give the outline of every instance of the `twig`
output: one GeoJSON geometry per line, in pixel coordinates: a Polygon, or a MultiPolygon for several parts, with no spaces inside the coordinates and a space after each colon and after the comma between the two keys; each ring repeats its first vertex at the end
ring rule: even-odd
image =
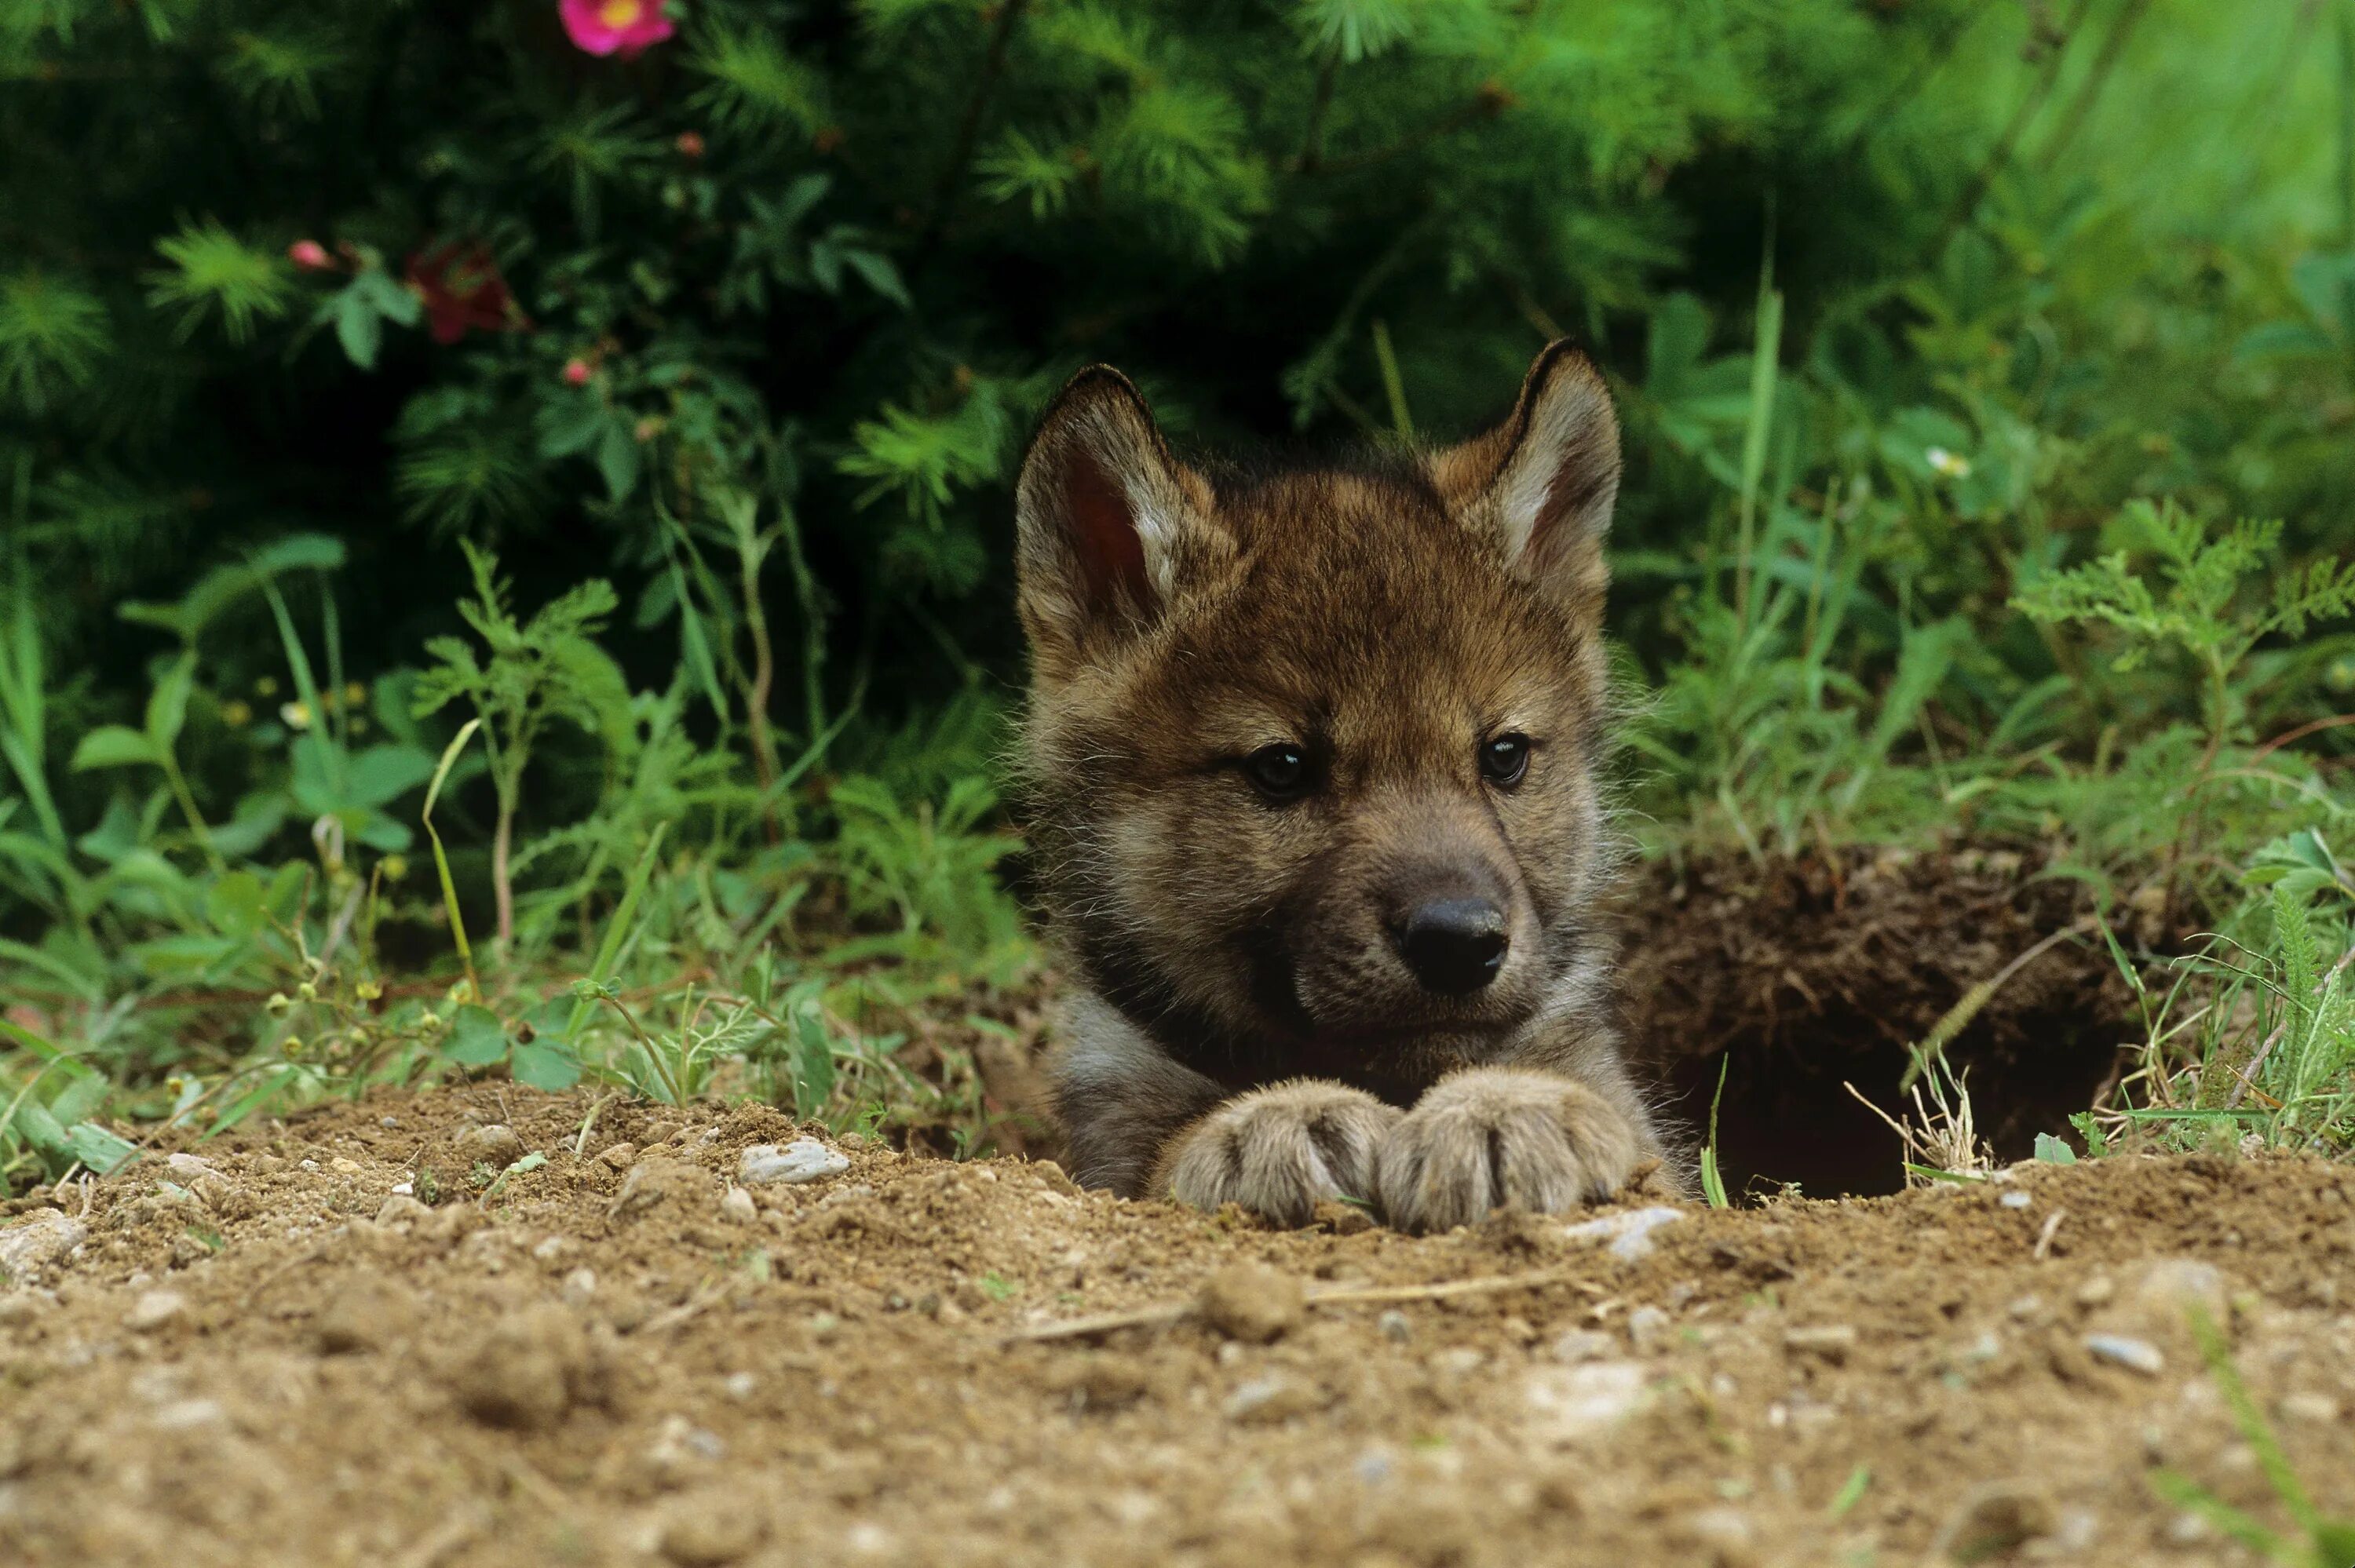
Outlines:
{"type": "Polygon", "coordinates": [[[2355,714],[2343,714],[2312,721],[2296,727],[2259,747],[2250,757],[2249,761],[2253,765],[2277,750],[2309,736],[2325,730],[2355,724],[2355,714]]]}
{"type": "Polygon", "coordinates": [[[1320,69],[1315,89],[1301,152],[1292,160],[1291,173],[1314,173],[1320,167],[1324,122],[1335,90],[1339,62],[1337,51],[1328,52],[1320,69]]]}
{"type": "Polygon", "coordinates": [[[2032,1252],[2032,1260],[2040,1262],[2047,1260],[2055,1234],[2067,1214],[2066,1209],[2055,1209],[2045,1221],[2032,1252]]]}
{"type": "Polygon", "coordinates": [[[2062,122],[2037,157],[2040,169],[2051,169],[2082,128],[2122,55],[2126,43],[2149,9],[2150,0],[2130,0],[2107,35],[2080,90],[2064,112],[2062,122]]]}
{"type": "MultiPolygon", "coordinates": [[[[1339,1287],[1305,1293],[1304,1303],[1310,1307],[1380,1304],[1457,1298],[1566,1283],[1599,1296],[1600,1287],[1572,1277],[1572,1270],[1565,1266],[1517,1275],[1395,1287],[1339,1287]]],[[[1131,1328],[1170,1326],[1199,1315],[1199,1303],[1189,1300],[1165,1303],[1021,1330],[1004,1337],[1002,1344],[1033,1343],[1089,1337],[1131,1328]]]]}
{"type": "Polygon", "coordinates": [[[1959,231],[1971,220],[1998,175],[2010,162],[2020,139],[2056,88],[2068,45],[2083,27],[2093,0],[2080,0],[2051,42],[2041,72],[1950,214],[1933,250],[1933,256],[1942,255],[1959,231]]]}
{"type": "Polygon", "coordinates": [[[2065,927],[2056,930],[2019,954],[1991,978],[1972,986],[1924,1034],[1920,1051],[1898,1085],[1900,1093],[1911,1088],[1927,1064],[1942,1055],[1945,1046],[1990,1002],[2002,987],[2030,963],[2063,940],[2094,929],[2097,917],[2089,916],[2065,927]]]}
{"type": "Polygon", "coordinates": [[[947,220],[957,188],[970,163],[986,106],[1004,70],[1004,64],[1012,34],[1028,0],[1003,0],[982,67],[960,122],[953,154],[937,186],[932,207],[917,245],[918,253],[928,252],[947,220]]]}

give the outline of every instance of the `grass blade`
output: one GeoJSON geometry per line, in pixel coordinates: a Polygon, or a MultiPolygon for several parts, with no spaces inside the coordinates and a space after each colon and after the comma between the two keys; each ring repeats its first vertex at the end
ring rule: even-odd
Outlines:
{"type": "Polygon", "coordinates": [[[445,748],[432,777],[420,817],[430,841],[453,937],[464,967],[470,1001],[480,1002],[483,995],[442,843],[432,817],[442,787],[463,750],[482,725],[480,717],[467,720],[445,748]]]}

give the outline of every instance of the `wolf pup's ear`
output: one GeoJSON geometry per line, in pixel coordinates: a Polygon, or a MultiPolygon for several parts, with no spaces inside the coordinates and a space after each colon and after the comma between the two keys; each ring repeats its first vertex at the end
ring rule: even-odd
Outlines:
{"type": "Polygon", "coordinates": [[[1223,553],[1224,535],[1211,522],[1212,500],[1208,483],[1173,457],[1137,388],[1116,371],[1101,366],[1083,370],[1061,390],[1046,414],[1025,458],[1018,487],[1018,561],[1020,612],[1043,673],[1065,674],[1075,662],[1155,620],[1195,568],[1223,553]]]}
{"type": "Polygon", "coordinates": [[[1432,471],[1440,492],[1469,525],[1494,530],[1514,571],[1549,591],[1581,617],[1599,616],[1608,575],[1602,546],[1611,521],[1621,471],[1620,435],[1608,388],[1593,364],[1565,339],[1549,345],[1531,365],[1512,415],[1499,428],[1433,456],[1432,471]]]}

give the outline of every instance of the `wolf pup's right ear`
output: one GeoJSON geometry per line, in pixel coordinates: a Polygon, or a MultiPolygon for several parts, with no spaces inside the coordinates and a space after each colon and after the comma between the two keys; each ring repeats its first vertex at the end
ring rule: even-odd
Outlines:
{"type": "Polygon", "coordinates": [[[1100,365],[1080,372],[1050,404],[1024,460],[1017,492],[1019,610],[1042,674],[1057,677],[1154,622],[1196,570],[1231,553],[1231,544],[1212,520],[1213,502],[1208,482],[1174,458],[1137,389],[1117,371],[1100,365]]]}
{"type": "Polygon", "coordinates": [[[1488,433],[1432,455],[1432,473],[1438,489],[1466,524],[1493,532],[1514,572],[1552,596],[1582,620],[1599,617],[1609,577],[1603,546],[1612,519],[1621,474],[1621,442],[1609,389],[1592,362],[1567,340],[1558,340],[1542,351],[1529,367],[1511,417],[1488,433]]]}

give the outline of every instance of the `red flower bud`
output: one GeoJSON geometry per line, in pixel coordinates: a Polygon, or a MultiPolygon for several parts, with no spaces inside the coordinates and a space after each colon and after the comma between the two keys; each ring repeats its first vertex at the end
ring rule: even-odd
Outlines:
{"type": "Polygon", "coordinates": [[[591,378],[592,373],[591,366],[585,359],[576,356],[568,361],[563,367],[562,374],[564,379],[569,385],[579,387],[586,384],[591,378]]]}
{"type": "Polygon", "coordinates": [[[332,270],[334,263],[327,250],[316,240],[305,238],[294,241],[288,247],[286,254],[291,261],[300,269],[314,270],[332,270]]]}
{"type": "Polygon", "coordinates": [[[692,159],[700,158],[706,151],[705,140],[697,132],[689,131],[681,132],[675,140],[675,148],[682,156],[692,159]]]}

